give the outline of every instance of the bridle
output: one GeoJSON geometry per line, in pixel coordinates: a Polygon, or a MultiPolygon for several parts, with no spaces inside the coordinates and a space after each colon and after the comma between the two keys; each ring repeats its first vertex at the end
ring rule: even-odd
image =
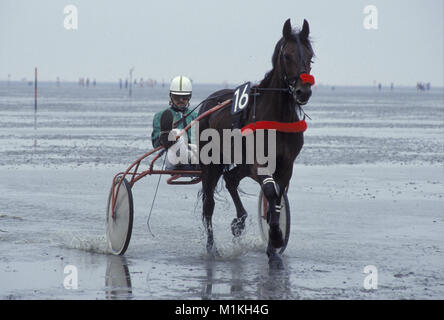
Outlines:
{"type": "Polygon", "coordinates": [[[298,33],[295,38],[299,53],[298,69],[298,73],[296,79],[289,79],[285,66],[283,63],[284,59],[283,54],[284,49],[288,42],[284,40],[279,49],[278,62],[279,63],[283,73],[281,80],[287,85],[283,88],[263,88],[253,87],[252,90],[255,91],[275,91],[287,93],[291,95],[296,91],[296,87],[297,79],[301,79],[303,85],[307,83],[311,86],[314,85],[315,81],[314,77],[307,72],[308,69],[306,64],[305,57],[300,39],[298,33]]]}
{"type": "MultiPolygon", "coordinates": [[[[307,73],[307,68],[301,42],[298,33],[295,37],[299,53],[298,70],[298,76],[290,82],[287,75],[285,66],[282,65],[283,57],[283,50],[287,44],[287,41],[284,40],[280,47],[278,59],[284,74],[282,78],[286,85],[286,87],[282,88],[261,88],[257,86],[252,87],[250,94],[253,98],[252,110],[253,114],[252,113],[253,122],[256,122],[256,99],[261,93],[259,92],[279,92],[286,93],[293,97],[296,90],[297,79],[301,79],[303,85],[307,83],[311,86],[315,84],[315,80],[313,76],[307,73]],[[301,73],[301,66],[303,64],[304,68],[301,73]]],[[[191,114],[191,113],[205,102],[209,100],[213,100],[225,95],[226,94],[220,94],[222,95],[209,98],[205,99],[194,108],[177,122],[176,124],[182,121],[191,114]]],[[[298,103],[294,101],[291,105],[296,105],[296,109],[303,114],[304,120],[305,116],[309,117],[298,103]]]]}
{"type": "Polygon", "coordinates": [[[257,121],[256,120],[256,97],[260,95],[260,92],[280,92],[289,94],[292,98],[290,100],[290,106],[296,106],[296,110],[303,114],[304,118],[309,116],[305,113],[300,104],[293,100],[294,95],[296,88],[297,79],[301,79],[303,85],[307,83],[311,86],[314,85],[315,81],[314,77],[307,72],[308,69],[306,64],[302,46],[298,33],[295,38],[299,53],[298,70],[297,78],[289,80],[285,67],[283,64],[283,51],[288,42],[284,40],[279,49],[278,62],[279,63],[283,73],[281,80],[287,85],[283,88],[261,88],[256,86],[251,89],[253,93],[249,93],[253,96],[253,122],[257,121]],[[301,70],[302,64],[304,68],[301,70]]]}
{"type": "Polygon", "coordinates": [[[299,60],[297,64],[298,70],[297,77],[294,79],[289,79],[285,66],[283,63],[284,59],[283,54],[284,49],[288,42],[284,40],[280,48],[279,53],[279,57],[278,57],[281,68],[283,72],[282,80],[287,84],[289,94],[293,95],[296,90],[297,79],[301,79],[303,85],[307,83],[311,85],[310,86],[314,85],[315,81],[313,76],[307,73],[308,68],[307,67],[305,57],[300,39],[298,33],[295,38],[299,53],[299,60]]]}

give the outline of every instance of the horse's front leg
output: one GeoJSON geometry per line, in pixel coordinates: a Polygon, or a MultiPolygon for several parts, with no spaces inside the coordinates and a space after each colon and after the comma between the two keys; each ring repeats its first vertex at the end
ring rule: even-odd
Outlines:
{"type": "Polygon", "coordinates": [[[284,245],[284,241],[282,232],[279,225],[280,213],[281,205],[280,207],[281,196],[280,198],[281,193],[280,189],[278,185],[275,181],[272,176],[259,176],[262,190],[268,202],[267,217],[267,221],[269,225],[269,247],[274,248],[279,248],[284,245]]]}
{"type": "Polygon", "coordinates": [[[281,194],[279,186],[275,181],[272,176],[258,176],[264,195],[268,202],[267,217],[267,221],[269,225],[269,236],[267,250],[266,252],[269,259],[269,266],[276,269],[283,269],[283,262],[276,249],[282,247],[284,243],[283,235],[279,225],[280,211],[281,205],[280,207],[281,194]]]}
{"type": "Polygon", "coordinates": [[[279,248],[283,246],[284,242],[282,232],[279,225],[280,213],[280,191],[278,185],[271,176],[267,176],[262,182],[262,189],[265,196],[268,202],[267,217],[267,221],[269,225],[269,244],[274,248],[279,248]]]}

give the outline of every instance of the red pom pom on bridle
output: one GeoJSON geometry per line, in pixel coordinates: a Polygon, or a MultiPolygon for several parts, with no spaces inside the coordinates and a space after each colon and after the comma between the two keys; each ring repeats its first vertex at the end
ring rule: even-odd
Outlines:
{"type": "Polygon", "coordinates": [[[313,76],[309,74],[303,73],[305,74],[301,74],[300,77],[302,81],[302,85],[303,84],[307,83],[311,85],[311,86],[315,84],[315,80],[313,76]]]}

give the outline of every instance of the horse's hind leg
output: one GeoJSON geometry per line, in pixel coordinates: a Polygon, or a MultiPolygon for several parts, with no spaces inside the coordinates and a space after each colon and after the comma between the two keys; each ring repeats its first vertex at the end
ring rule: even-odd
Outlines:
{"type": "Polygon", "coordinates": [[[207,232],[207,246],[206,244],[208,254],[213,255],[215,254],[214,240],[212,222],[212,217],[214,210],[215,203],[214,200],[214,192],[222,172],[219,168],[215,166],[203,168],[202,180],[203,198],[203,214],[202,218],[207,232]]]}
{"type": "Polygon", "coordinates": [[[232,198],[235,205],[236,209],[237,218],[233,219],[231,226],[232,234],[236,237],[240,236],[245,227],[245,221],[247,217],[247,213],[243,205],[238,192],[238,187],[240,182],[247,174],[247,172],[242,172],[241,167],[237,167],[229,171],[224,173],[223,175],[226,185],[226,187],[230,194],[232,198]]]}

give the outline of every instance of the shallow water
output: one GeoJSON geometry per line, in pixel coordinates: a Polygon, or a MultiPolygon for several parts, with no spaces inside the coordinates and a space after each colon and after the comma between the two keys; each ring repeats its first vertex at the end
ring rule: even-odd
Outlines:
{"type": "MultiPolygon", "coordinates": [[[[290,241],[283,255],[284,270],[270,270],[258,230],[257,215],[258,186],[249,180],[242,181],[243,200],[249,215],[246,232],[240,239],[233,239],[229,225],[235,214],[228,192],[220,185],[213,222],[216,242],[220,256],[213,260],[206,255],[204,230],[201,221],[201,199],[197,197],[200,186],[167,186],[163,176],[149,223],[154,236],[148,231],[147,220],[158,177],[146,177],[133,188],[135,219],[131,242],[124,258],[108,254],[105,233],[106,201],[113,176],[151,148],[150,140],[152,116],[167,105],[168,88],[135,88],[132,100],[114,84],[100,84],[96,87],[79,88],[74,84],[64,84],[59,88],[49,83],[41,83],[37,119],[37,130],[34,130],[33,88],[21,83],[0,83],[0,250],[0,298],[5,299],[412,299],[438,299],[444,297],[443,213],[443,165],[444,118],[443,91],[436,89],[425,93],[406,88],[379,91],[372,88],[316,88],[305,110],[310,117],[303,150],[295,165],[289,197],[292,216],[290,241]],[[366,265],[374,265],[378,271],[378,289],[368,290],[363,285],[366,275],[363,270],[366,265]],[[77,289],[70,289],[69,283],[71,266],[77,271],[77,289]]],[[[192,107],[221,86],[195,85],[192,107]]]]}

